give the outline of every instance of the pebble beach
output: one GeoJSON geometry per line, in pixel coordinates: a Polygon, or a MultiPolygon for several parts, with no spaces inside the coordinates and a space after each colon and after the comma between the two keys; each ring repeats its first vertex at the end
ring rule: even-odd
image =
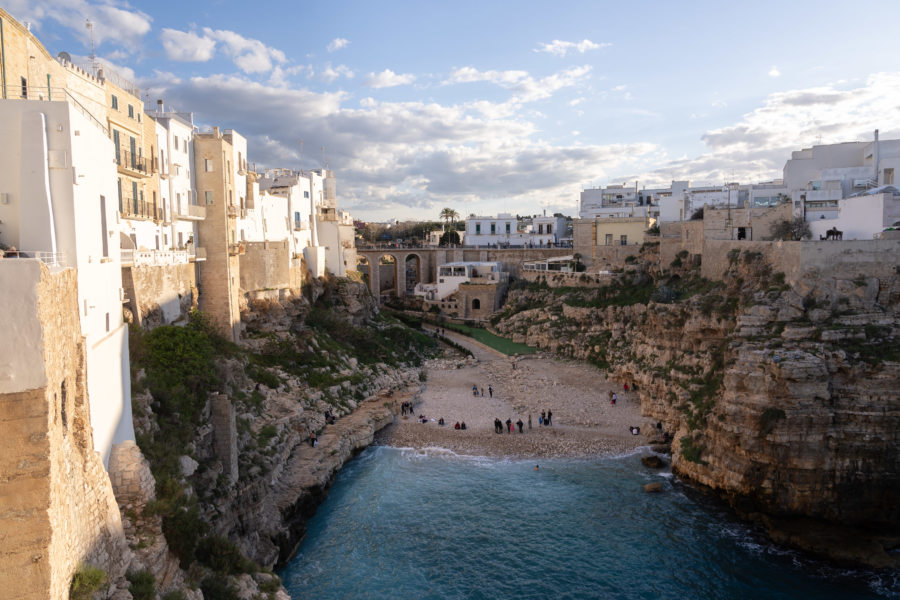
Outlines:
{"type": "Polygon", "coordinates": [[[606,380],[600,371],[589,365],[556,359],[539,354],[520,357],[508,357],[464,336],[448,332],[445,336],[473,351],[474,359],[447,348],[442,357],[430,360],[426,365],[427,380],[422,390],[415,397],[413,415],[397,416],[394,424],[382,430],[376,437],[375,444],[421,449],[439,448],[466,455],[501,457],[581,457],[621,455],[648,444],[643,432],[650,433],[651,423],[640,415],[639,400],[634,392],[625,392],[620,385],[606,380]],[[507,433],[506,419],[524,422],[524,432],[507,433]],[[553,412],[552,426],[541,426],[538,421],[542,410],[553,412]],[[503,421],[503,433],[494,433],[494,418],[503,421]],[[615,406],[610,405],[608,397],[611,390],[619,396],[615,406]],[[454,430],[455,422],[466,422],[467,430],[454,430]],[[641,435],[633,435],[629,429],[634,426],[641,427],[641,435]],[[473,395],[473,386],[477,386],[480,395],[473,395]],[[419,422],[419,415],[426,416],[426,422],[419,422]],[[444,418],[445,426],[438,425],[439,418],[444,418]],[[527,427],[529,414],[533,426],[527,427]]]}

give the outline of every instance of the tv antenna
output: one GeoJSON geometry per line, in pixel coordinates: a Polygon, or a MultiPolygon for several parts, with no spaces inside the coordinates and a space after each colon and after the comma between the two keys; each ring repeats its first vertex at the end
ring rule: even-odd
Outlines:
{"type": "Polygon", "coordinates": [[[300,154],[299,155],[299,171],[302,176],[303,173],[302,165],[303,157],[303,142],[302,138],[300,138],[299,143],[300,154]]]}
{"type": "Polygon", "coordinates": [[[90,19],[86,19],[85,26],[89,31],[90,38],[91,42],[91,52],[90,56],[93,75],[96,76],[97,72],[97,68],[95,52],[94,29],[94,23],[90,19]]]}

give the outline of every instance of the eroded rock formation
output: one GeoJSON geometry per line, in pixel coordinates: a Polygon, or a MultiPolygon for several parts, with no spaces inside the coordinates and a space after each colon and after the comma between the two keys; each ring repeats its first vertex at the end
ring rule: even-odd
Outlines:
{"type": "Polygon", "coordinates": [[[551,289],[539,284],[520,285],[510,293],[509,308],[494,325],[499,332],[526,343],[594,363],[614,377],[637,388],[645,416],[663,422],[674,438],[672,467],[677,474],[720,492],[741,514],[762,521],[775,539],[850,563],[886,566],[900,563],[888,550],[900,545],[900,359],[897,343],[900,329],[900,277],[823,277],[812,269],[791,287],[755,253],[731,253],[731,266],[721,284],[700,279],[693,262],[680,260],[663,274],[650,272],[657,259],[651,246],[606,290],[551,289]]]}

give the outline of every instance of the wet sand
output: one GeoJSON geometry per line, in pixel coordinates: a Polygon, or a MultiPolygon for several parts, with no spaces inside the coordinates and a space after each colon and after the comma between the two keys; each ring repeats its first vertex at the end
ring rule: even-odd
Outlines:
{"type": "Polygon", "coordinates": [[[398,416],[393,424],[376,435],[376,444],[419,449],[433,447],[449,449],[458,454],[503,457],[580,457],[624,454],[648,443],[644,434],[654,425],[640,415],[639,401],[633,392],[625,393],[619,384],[606,381],[600,371],[588,365],[535,355],[513,359],[490,349],[466,337],[449,333],[445,335],[475,352],[476,360],[466,359],[450,349],[441,357],[427,362],[427,380],[424,390],[417,396],[413,416],[398,416]],[[515,422],[520,418],[524,424],[524,433],[507,433],[505,422],[508,418],[515,422]],[[552,426],[539,426],[538,419],[542,410],[553,410],[552,426]],[[503,434],[494,432],[494,417],[503,421],[503,434]],[[608,398],[609,390],[618,393],[617,405],[611,407],[608,398]],[[640,426],[642,435],[632,435],[628,429],[632,426],[640,426]],[[467,430],[454,430],[456,421],[466,422],[467,430]],[[424,414],[429,422],[420,424],[415,418],[424,414]],[[479,396],[473,396],[473,384],[479,387],[479,396]],[[446,421],[443,427],[436,423],[441,416],[446,421]],[[532,428],[528,427],[528,415],[532,418],[532,428]],[[489,386],[493,387],[493,398],[489,393],[489,386]]]}

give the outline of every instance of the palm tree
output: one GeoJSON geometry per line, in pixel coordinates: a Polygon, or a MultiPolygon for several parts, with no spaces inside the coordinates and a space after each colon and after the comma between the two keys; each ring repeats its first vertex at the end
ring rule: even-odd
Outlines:
{"type": "Polygon", "coordinates": [[[459,218],[459,213],[451,208],[443,208],[440,214],[440,219],[445,222],[445,233],[447,229],[446,225],[455,222],[455,220],[459,218]]]}

